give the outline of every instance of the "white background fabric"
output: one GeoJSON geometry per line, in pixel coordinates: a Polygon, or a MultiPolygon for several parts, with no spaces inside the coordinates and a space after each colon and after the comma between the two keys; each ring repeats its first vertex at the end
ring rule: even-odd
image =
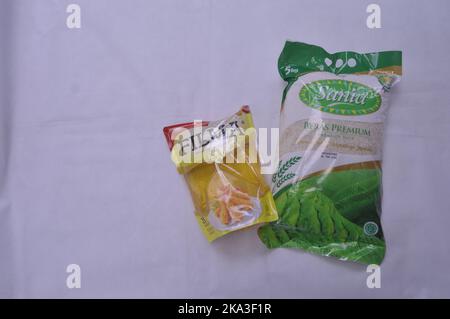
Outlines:
{"type": "Polygon", "coordinates": [[[449,260],[450,113],[449,50],[450,26],[448,1],[377,1],[382,10],[382,29],[371,30],[365,26],[367,1],[241,1],[229,0],[149,1],[139,0],[2,1],[0,8],[0,297],[253,297],[365,297],[450,297],[449,260]],[[233,113],[243,104],[250,104],[257,127],[277,127],[281,93],[284,85],[277,71],[277,59],[286,38],[319,45],[331,52],[346,50],[365,52],[398,49],[403,51],[404,77],[394,89],[386,126],[383,165],[384,196],[382,221],[388,249],[382,268],[382,288],[367,289],[365,267],[295,250],[281,249],[269,251],[261,244],[253,229],[236,233],[208,245],[193,218],[193,208],[186,185],[173,166],[162,132],[162,126],[195,119],[218,119],[233,113]],[[73,263],[80,264],[82,273],[82,288],[73,290],[66,287],[66,266],[73,263]],[[66,28],[66,7],[70,2],[81,5],[81,29],[66,28]]]}

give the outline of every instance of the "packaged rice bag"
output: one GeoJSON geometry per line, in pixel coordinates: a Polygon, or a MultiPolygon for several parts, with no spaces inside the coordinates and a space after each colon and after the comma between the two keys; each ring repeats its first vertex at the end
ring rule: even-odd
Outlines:
{"type": "Polygon", "coordinates": [[[223,120],[209,122],[205,121],[197,121],[169,126],[163,129],[169,147],[171,151],[171,157],[177,168],[179,173],[183,174],[189,188],[195,208],[195,216],[201,229],[209,242],[230,232],[264,222],[274,221],[278,218],[271,191],[260,172],[261,168],[256,146],[256,131],[254,127],[251,114],[248,106],[244,106],[238,112],[223,120]]]}
{"type": "Polygon", "coordinates": [[[280,161],[278,169],[272,178],[272,189],[280,219],[259,229],[259,236],[268,248],[285,247],[300,248],[310,252],[368,264],[381,264],[385,254],[385,243],[380,221],[382,188],[381,183],[382,172],[381,167],[383,130],[388,104],[389,91],[400,79],[402,72],[402,55],[400,51],[388,51],[363,54],[349,51],[330,54],[320,47],[303,43],[287,42],[278,60],[279,73],[287,83],[282,99],[280,119],[280,161]]]}

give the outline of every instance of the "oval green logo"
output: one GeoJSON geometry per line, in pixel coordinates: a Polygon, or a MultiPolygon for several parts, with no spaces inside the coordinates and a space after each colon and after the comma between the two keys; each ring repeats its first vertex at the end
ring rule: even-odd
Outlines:
{"type": "Polygon", "coordinates": [[[324,112],[340,115],[364,115],[375,112],[381,107],[381,98],[380,94],[370,87],[356,82],[338,79],[327,79],[323,80],[314,81],[303,86],[299,93],[299,97],[302,102],[308,106],[324,112]]]}

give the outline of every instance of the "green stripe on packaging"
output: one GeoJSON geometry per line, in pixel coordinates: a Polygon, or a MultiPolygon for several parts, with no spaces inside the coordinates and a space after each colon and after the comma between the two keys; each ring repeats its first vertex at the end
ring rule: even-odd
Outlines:
{"type": "Polygon", "coordinates": [[[301,75],[306,73],[319,71],[330,72],[336,74],[347,74],[367,72],[378,69],[402,65],[402,51],[387,51],[368,53],[363,54],[351,51],[338,52],[333,54],[329,53],[321,47],[300,42],[293,42],[287,41],[279,58],[278,63],[279,73],[284,80],[289,82],[294,81],[301,75]]]}

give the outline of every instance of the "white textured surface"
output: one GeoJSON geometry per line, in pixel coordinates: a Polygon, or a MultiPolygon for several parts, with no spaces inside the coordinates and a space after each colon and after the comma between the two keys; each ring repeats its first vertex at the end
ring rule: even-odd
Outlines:
{"type": "Polygon", "coordinates": [[[448,274],[450,258],[450,168],[450,114],[449,47],[450,29],[448,1],[376,1],[382,6],[382,30],[368,30],[365,25],[365,1],[193,1],[96,1],[78,0],[82,10],[82,29],[69,31],[65,25],[67,1],[16,1],[0,2],[0,297],[406,297],[450,297],[450,278],[448,274]],[[387,255],[382,266],[382,289],[367,289],[365,267],[291,250],[266,251],[253,230],[243,231],[208,245],[197,227],[187,189],[171,162],[162,132],[165,125],[193,119],[217,119],[233,113],[242,103],[251,105],[256,125],[262,127],[276,127],[283,84],[277,72],[277,59],[286,38],[319,45],[330,51],[352,50],[363,52],[396,49],[403,50],[404,77],[393,92],[385,135],[383,225],[388,247],[387,255]],[[65,267],[75,262],[82,267],[82,288],[69,290],[65,285],[65,267]]]}

